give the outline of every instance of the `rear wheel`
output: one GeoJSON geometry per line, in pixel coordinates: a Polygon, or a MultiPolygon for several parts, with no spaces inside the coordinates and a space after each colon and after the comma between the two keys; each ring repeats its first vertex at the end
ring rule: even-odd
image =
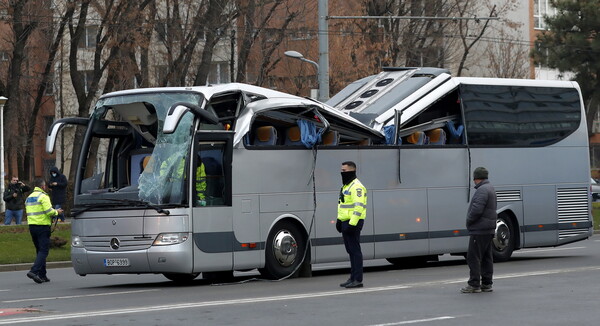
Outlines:
{"type": "Polygon", "coordinates": [[[193,281],[199,274],[200,273],[193,273],[189,274],[181,273],[163,273],[164,276],[168,279],[174,282],[179,283],[189,283],[193,281]]]}
{"type": "Polygon", "coordinates": [[[495,262],[500,262],[509,260],[513,252],[515,247],[516,235],[513,224],[510,218],[504,214],[498,216],[496,223],[496,228],[495,233],[492,244],[493,244],[493,256],[495,262]]]}
{"type": "Polygon", "coordinates": [[[284,221],[277,224],[271,231],[268,237],[265,252],[266,256],[265,267],[259,270],[263,276],[274,279],[279,279],[287,276],[294,272],[298,265],[302,262],[306,246],[306,240],[303,234],[295,224],[284,221]]]}

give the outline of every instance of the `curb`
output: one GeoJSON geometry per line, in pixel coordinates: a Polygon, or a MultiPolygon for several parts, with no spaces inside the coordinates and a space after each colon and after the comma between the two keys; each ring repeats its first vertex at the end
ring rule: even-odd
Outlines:
{"type": "MultiPolygon", "coordinates": [[[[20,264],[10,264],[0,265],[0,272],[14,271],[18,271],[29,270],[31,267],[33,263],[22,263],[20,264]]],[[[57,262],[48,262],[46,263],[46,267],[47,269],[72,267],[72,265],[71,261],[61,261],[57,262]]]]}

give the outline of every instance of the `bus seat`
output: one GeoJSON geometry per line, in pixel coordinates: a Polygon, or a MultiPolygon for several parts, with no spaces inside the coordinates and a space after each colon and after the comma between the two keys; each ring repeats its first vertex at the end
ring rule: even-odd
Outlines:
{"type": "Polygon", "coordinates": [[[357,145],[362,146],[367,146],[372,145],[371,140],[370,138],[366,138],[361,140],[357,143],[357,145]]]}
{"type": "Polygon", "coordinates": [[[263,126],[255,129],[255,135],[253,145],[259,146],[263,146],[276,145],[277,143],[277,133],[276,129],[272,126],[263,126]]]}
{"type": "Polygon", "coordinates": [[[286,130],[286,136],[285,140],[284,145],[303,145],[301,141],[301,132],[299,127],[298,126],[294,126],[289,128],[286,130]]]}
{"type": "Polygon", "coordinates": [[[322,140],[322,144],[328,146],[337,146],[339,142],[339,133],[336,131],[329,131],[323,135],[322,140]]]}
{"type": "Polygon", "coordinates": [[[446,134],[444,130],[440,128],[435,128],[437,129],[430,130],[426,132],[426,136],[427,136],[429,140],[429,144],[436,145],[444,145],[446,142],[446,134]]]}
{"type": "Polygon", "coordinates": [[[427,137],[423,131],[417,131],[407,137],[407,144],[410,145],[423,145],[427,143],[427,137]]]}
{"type": "Polygon", "coordinates": [[[143,158],[142,163],[141,170],[144,171],[149,163],[152,157],[153,156],[149,155],[143,158]]]}

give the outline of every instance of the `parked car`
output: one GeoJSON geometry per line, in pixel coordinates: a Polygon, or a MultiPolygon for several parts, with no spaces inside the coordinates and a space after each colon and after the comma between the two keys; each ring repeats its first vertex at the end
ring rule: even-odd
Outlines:
{"type": "Polygon", "coordinates": [[[598,184],[598,182],[592,178],[591,179],[591,185],[592,201],[596,201],[600,200],[600,184],[598,184]]]}

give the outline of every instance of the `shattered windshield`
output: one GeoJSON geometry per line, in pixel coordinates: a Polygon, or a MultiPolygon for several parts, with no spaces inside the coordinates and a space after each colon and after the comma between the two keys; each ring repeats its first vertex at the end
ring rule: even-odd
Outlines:
{"type": "MultiPolygon", "coordinates": [[[[157,92],[150,93],[110,97],[98,101],[93,118],[98,119],[97,129],[106,128],[101,132],[96,132],[98,158],[91,159],[92,154],[89,154],[86,169],[86,176],[90,175],[93,169],[93,176],[83,180],[80,193],[89,195],[94,198],[85,199],[86,203],[103,202],[111,198],[127,197],[129,199],[138,199],[151,204],[183,204],[186,198],[185,187],[188,159],[192,138],[192,127],[194,116],[188,112],[183,116],[174,133],[165,135],[162,130],[168,110],[174,103],[183,102],[199,105],[203,98],[202,94],[187,92],[157,92]],[[101,122],[105,122],[107,127],[103,127],[101,122]],[[116,132],[121,129],[126,131],[116,132]]],[[[90,153],[94,153],[94,148],[90,147],[90,153]]],[[[93,139],[90,146],[94,146],[93,139]]]]}

